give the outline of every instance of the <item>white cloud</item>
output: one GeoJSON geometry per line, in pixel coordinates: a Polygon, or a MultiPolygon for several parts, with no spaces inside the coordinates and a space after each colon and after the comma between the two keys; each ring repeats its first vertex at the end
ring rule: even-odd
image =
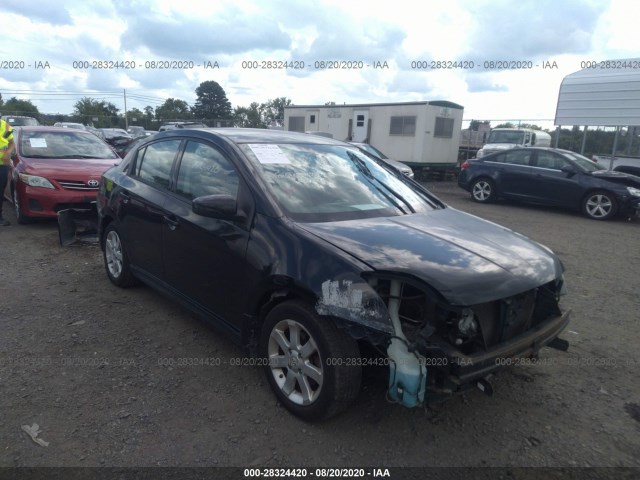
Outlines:
{"type": "MultiPolygon", "coordinates": [[[[71,112],[75,99],[71,95],[56,97],[33,91],[72,90],[91,97],[93,91],[131,91],[129,106],[142,107],[146,96],[154,107],[168,97],[179,98],[193,104],[198,83],[213,79],[222,85],[234,106],[244,106],[285,95],[298,105],[329,102],[364,103],[445,99],[465,106],[465,118],[553,118],[559,85],[564,76],[580,69],[580,61],[637,56],[635,19],[640,15],[640,5],[619,1],[572,0],[559,2],[548,0],[524,0],[516,3],[500,0],[431,2],[419,9],[410,0],[378,0],[345,2],[338,0],[271,1],[241,0],[176,2],[172,0],[88,0],[84,2],[61,0],[54,5],[45,1],[21,2],[13,0],[0,3],[0,12],[12,25],[11,42],[0,48],[2,59],[22,60],[27,64],[46,59],[52,67],[48,70],[22,69],[0,69],[0,92],[4,97],[32,98],[42,111],[71,112]],[[137,62],[134,70],[73,69],[74,60],[129,60],[137,62]],[[159,69],[145,68],[145,61],[181,60],[200,65],[205,61],[218,61],[220,69],[206,70],[202,67],[159,69]],[[316,61],[386,62],[389,69],[322,69],[316,61]],[[305,62],[305,69],[243,68],[242,61],[284,61],[305,62]],[[414,68],[414,61],[471,61],[475,68],[414,68]],[[484,61],[517,60],[537,65],[528,70],[486,69],[484,61]],[[542,69],[542,63],[556,61],[556,69],[542,69]]],[[[119,97],[112,101],[123,108],[119,97]]]]}

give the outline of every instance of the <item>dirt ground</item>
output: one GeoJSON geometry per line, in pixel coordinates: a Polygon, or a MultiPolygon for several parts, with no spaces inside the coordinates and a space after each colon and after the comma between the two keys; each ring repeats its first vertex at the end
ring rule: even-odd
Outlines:
{"type": "MultiPolygon", "coordinates": [[[[477,391],[427,409],[407,409],[385,401],[386,369],[366,370],[362,392],[354,406],[343,415],[321,424],[305,424],[278,405],[258,366],[241,366],[242,352],[223,335],[146,286],[122,291],[110,284],[103,269],[101,250],[96,246],[59,247],[55,222],[42,222],[25,226],[16,226],[10,205],[5,202],[5,215],[14,225],[0,229],[0,326],[0,467],[83,466],[397,467],[401,466],[540,467],[640,467],[640,254],[640,219],[597,222],[567,211],[505,203],[478,205],[452,182],[435,182],[426,184],[447,203],[520,232],[552,248],[564,262],[569,293],[562,304],[572,310],[572,321],[562,336],[571,343],[568,353],[544,348],[538,364],[511,366],[493,378],[494,394],[491,398],[477,391]],[[37,423],[48,446],[37,445],[20,427],[37,423]]],[[[602,476],[616,478],[617,470],[602,470],[602,476]]]]}

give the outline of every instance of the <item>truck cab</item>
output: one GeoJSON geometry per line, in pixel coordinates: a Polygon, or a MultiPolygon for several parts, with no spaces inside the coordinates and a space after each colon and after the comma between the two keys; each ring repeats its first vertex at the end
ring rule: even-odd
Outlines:
{"type": "Polygon", "coordinates": [[[515,147],[528,147],[532,146],[543,147],[549,147],[551,144],[551,138],[549,134],[543,131],[526,128],[496,128],[491,130],[486,144],[477,153],[477,159],[489,154],[515,147]]]}

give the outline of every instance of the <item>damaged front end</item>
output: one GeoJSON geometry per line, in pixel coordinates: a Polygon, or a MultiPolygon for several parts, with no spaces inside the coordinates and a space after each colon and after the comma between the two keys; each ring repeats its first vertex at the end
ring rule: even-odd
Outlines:
{"type": "Polygon", "coordinates": [[[386,333],[384,343],[377,338],[375,343],[385,345],[390,369],[388,394],[390,399],[409,407],[437,401],[473,388],[478,388],[489,395],[493,391],[487,378],[496,370],[511,363],[512,358],[535,358],[544,345],[566,351],[568,343],[557,338],[569,321],[569,312],[560,312],[559,301],[565,289],[561,278],[512,296],[473,305],[451,305],[443,296],[420,281],[395,275],[377,274],[367,278],[367,284],[361,284],[355,294],[352,285],[334,284],[334,295],[324,296],[325,305],[317,311],[344,319],[352,326],[354,320],[362,326],[372,327],[366,320],[376,317],[376,331],[386,333]],[[362,307],[362,291],[367,291],[366,286],[376,293],[376,302],[370,294],[366,296],[369,306],[376,305],[374,310],[369,308],[367,316],[359,316],[356,306],[362,307]],[[327,307],[326,300],[331,299],[335,305],[336,298],[343,298],[342,311],[327,307]],[[386,312],[381,309],[380,302],[384,305],[386,312]]]}
{"type": "MultiPolygon", "coordinates": [[[[564,293],[564,284],[561,278],[522,293],[505,298],[468,306],[452,306],[436,292],[418,282],[389,276],[372,278],[370,282],[380,296],[387,301],[392,320],[396,311],[401,330],[396,329],[396,336],[403,338],[408,354],[416,357],[420,365],[424,365],[428,374],[426,385],[429,401],[435,401],[476,386],[486,393],[492,392],[487,377],[494,371],[509,362],[513,358],[535,358],[543,346],[549,346],[566,350],[569,344],[556,338],[569,322],[569,312],[562,313],[559,307],[560,296],[564,293]]],[[[395,390],[392,377],[389,393],[391,397],[401,399],[402,390],[395,390]]],[[[411,386],[415,387],[424,381],[421,370],[411,386]]],[[[393,337],[387,354],[393,360],[393,337]]],[[[399,385],[406,390],[407,385],[399,385]]]]}

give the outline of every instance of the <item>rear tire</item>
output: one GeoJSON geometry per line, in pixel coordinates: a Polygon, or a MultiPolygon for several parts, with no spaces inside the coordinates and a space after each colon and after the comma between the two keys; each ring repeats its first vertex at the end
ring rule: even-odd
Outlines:
{"type": "Polygon", "coordinates": [[[582,211],[589,218],[597,220],[606,220],[612,218],[617,213],[618,205],[614,195],[605,191],[595,191],[587,194],[583,200],[582,205],[582,211]]]}
{"type": "Polygon", "coordinates": [[[104,244],[103,255],[106,271],[110,281],[115,285],[122,288],[126,288],[134,285],[139,282],[133,275],[130,269],[127,253],[121,237],[115,226],[111,222],[105,230],[103,240],[104,244]]]}
{"type": "Polygon", "coordinates": [[[336,326],[330,318],[321,317],[306,304],[300,301],[289,301],[276,306],[267,316],[263,325],[259,347],[260,358],[264,360],[264,369],[267,379],[277,398],[290,412],[307,421],[326,419],[345,410],[359,394],[362,370],[357,360],[360,356],[356,341],[336,326]]]}
{"type": "Polygon", "coordinates": [[[470,192],[473,200],[479,203],[487,203],[495,200],[496,196],[496,189],[495,185],[493,181],[487,178],[479,178],[472,183],[470,192]]]}

